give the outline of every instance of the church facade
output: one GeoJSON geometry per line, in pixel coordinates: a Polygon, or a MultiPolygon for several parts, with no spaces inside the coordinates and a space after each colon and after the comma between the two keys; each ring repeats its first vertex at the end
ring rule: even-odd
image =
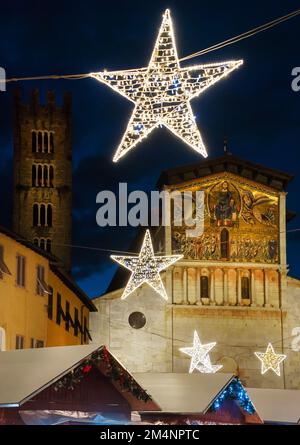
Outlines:
{"type": "Polygon", "coordinates": [[[166,254],[182,253],[185,257],[162,274],[169,298],[167,302],[163,300],[148,286],[144,285],[125,300],[119,300],[129,274],[120,280],[117,273],[107,294],[93,300],[99,312],[91,314],[90,326],[93,340],[107,345],[114,354],[133,372],[188,372],[190,358],[180,352],[179,348],[192,345],[194,329],[203,343],[217,342],[210,353],[211,363],[224,365],[220,372],[235,372],[246,386],[277,388],[300,388],[300,354],[291,347],[294,328],[300,325],[300,281],[289,277],[286,253],[286,223],[292,215],[286,211],[286,188],[292,176],[227,155],[200,164],[169,170],[163,173],[158,184],[160,190],[196,191],[203,190],[205,194],[204,233],[198,238],[186,237],[186,227],[173,225],[161,228],[152,234],[157,251],[163,248],[166,254]],[[281,367],[280,377],[271,371],[261,375],[261,364],[253,352],[260,351],[265,352],[269,341],[273,345],[275,352],[288,355],[281,367]]]}

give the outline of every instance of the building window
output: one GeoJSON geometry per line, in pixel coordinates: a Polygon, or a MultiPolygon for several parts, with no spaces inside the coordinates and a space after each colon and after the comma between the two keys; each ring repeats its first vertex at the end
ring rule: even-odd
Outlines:
{"type": "Polygon", "coordinates": [[[32,187],[48,187],[53,188],[54,184],[54,168],[52,165],[46,164],[33,164],[32,167],[32,187]]]}
{"type": "Polygon", "coordinates": [[[38,226],[45,227],[52,227],[53,216],[52,205],[53,204],[43,204],[45,203],[39,204],[35,203],[33,206],[33,225],[34,227],[38,226]]]}
{"type": "Polygon", "coordinates": [[[201,298],[209,298],[209,281],[207,276],[201,276],[200,279],[200,294],[201,298]]]}
{"type": "Polygon", "coordinates": [[[144,314],[140,312],[134,312],[130,314],[128,320],[130,326],[135,329],[140,329],[144,327],[146,323],[146,318],[144,314]]]}
{"type": "Polygon", "coordinates": [[[40,154],[43,150],[43,136],[42,131],[38,131],[38,152],[40,152],[40,154]]]}
{"type": "Polygon", "coordinates": [[[48,171],[49,176],[48,177],[49,183],[49,187],[53,188],[54,186],[54,168],[51,164],[49,167],[49,173],[48,171]]]}
{"type": "Polygon", "coordinates": [[[41,248],[49,253],[51,253],[52,247],[52,240],[49,238],[34,238],[34,245],[41,248]]]}
{"type": "Polygon", "coordinates": [[[0,279],[3,279],[3,276],[4,274],[11,275],[11,274],[4,260],[4,248],[1,244],[0,246],[0,279]]]}
{"type": "Polygon", "coordinates": [[[0,327],[0,351],[5,351],[6,349],[6,337],[5,333],[6,335],[4,328],[0,327]]]}
{"type": "Polygon", "coordinates": [[[78,334],[78,327],[79,327],[78,310],[76,307],[74,310],[74,334],[77,338],[78,334]]]}
{"type": "Polygon", "coordinates": [[[48,315],[48,319],[51,320],[53,319],[53,289],[50,285],[49,287],[48,300],[47,311],[48,315]]]}
{"type": "Polygon", "coordinates": [[[242,277],[241,280],[241,295],[242,299],[250,299],[250,281],[248,277],[242,277]]]}
{"type": "Polygon", "coordinates": [[[39,265],[37,267],[37,278],[36,291],[37,295],[44,296],[45,293],[48,294],[50,293],[50,289],[48,285],[46,284],[45,279],[45,269],[43,266],[39,265]]]}
{"type": "Polygon", "coordinates": [[[32,152],[35,153],[54,153],[54,133],[53,131],[43,130],[36,131],[38,130],[32,130],[32,152]]]}
{"type": "Polygon", "coordinates": [[[20,335],[16,335],[16,349],[23,349],[24,347],[24,337],[20,335]]]}
{"type": "Polygon", "coordinates": [[[66,314],[65,328],[68,332],[69,331],[70,325],[70,304],[67,300],[66,302],[66,309],[65,316],[66,314]]]}
{"type": "Polygon", "coordinates": [[[222,259],[228,259],[229,257],[229,233],[227,229],[223,229],[221,232],[220,242],[221,244],[220,248],[221,256],[222,259]]]}
{"type": "Polygon", "coordinates": [[[54,132],[51,131],[50,134],[50,144],[49,149],[50,147],[50,153],[54,153],[54,132]]]}
{"type": "Polygon", "coordinates": [[[53,205],[49,204],[47,206],[47,225],[48,227],[52,227],[52,206],[53,205]]]}
{"type": "Polygon", "coordinates": [[[43,348],[44,346],[44,341],[40,340],[36,340],[32,338],[31,339],[31,348],[43,348]]]}
{"type": "Polygon", "coordinates": [[[84,343],[87,343],[87,330],[88,332],[87,323],[87,319],[88,318],[84,317],[84,343]]]}
{"type": "Polygon", "coordinates": [[[51,253],[52,246],[52,242],[51,239],[48,238],[46,242],[46,251],[49,253],[51,253]]]}
{"type": "Polygon", "coordinates": [[[58,292],[57,294],[57,299],[56,316],[56,322],[59,326],[61,322],[61,314],[62,310],[61,305],[61,296],[58,292]]]}
{"type": "Polygon", "coordinates": [[[21,287],[25,287],[25,275],[26,269],[25,267],[26,259],[25,257],[21,255],[17,255],[17,285],[21,287]]]}
{"type": "Polygon", "coordinates": [[[39,225],[43,227],[47,226],[46,225],[46,206],[45,204],[41,204],[40,207],[40,223],[39,225]]]}

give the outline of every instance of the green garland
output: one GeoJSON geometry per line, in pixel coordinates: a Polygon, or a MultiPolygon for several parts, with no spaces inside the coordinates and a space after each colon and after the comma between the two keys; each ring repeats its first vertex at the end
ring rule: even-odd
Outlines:
{"type": "Polygon", "coordinates": [[[105,363],[107,370],[107,377],[112,381],[117,381],[124,392],[125,391],[129,391],[139,400],[146,402],[152,400],[149,394],[138,385],[135,381],[120,365],[110,354],[107,349],[104,347],[93,353],[92,356],[57,382],[54,387],[55,392],[61,389],[73,390],[76,385],[80,383],[85,376],[89,373],[93,366],[96,366],[101,363],[105,363]]]}

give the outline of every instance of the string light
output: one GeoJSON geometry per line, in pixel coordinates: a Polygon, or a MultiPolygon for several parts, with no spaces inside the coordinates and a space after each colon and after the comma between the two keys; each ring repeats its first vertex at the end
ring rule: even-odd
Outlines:
{"type": "Polygon", "coordinates": [[[271,343],[269,343],[267,347],[267,349],[265,353],[259,352],[255,352],[255,354],[261,362],[261,375],[265,374],[268,370],[272,370],[274,372],[279,376],[280,376],[280,363],[284,361],[285,360],[287,356],[283,354],[276,354],[273,347],[271,343]]]}
{"type": "Polygon", "coordinates": [[[147,228],[139,256],[111,256],[112,259],[132,272],[131,276],[120,299],[125,299],[145,282],[152,287],[163,299],[167,300],[168,298],[167,294],[160,275],[160,272],[181,259],[184,255],[156,256],[154,254],[153,246],[151,238],[150,232],[147,228]]]}
{"type": "Polygon", "coordinates": [[[222,405],[225,400],[236,400],[239,405],[247,412],[251,415],[255,413],[255,409],[246,391],[242,385],[238,378],[234,378],[230,384],[230,385],[226,387],[222,393],[215,399],[211,407],[210,411],[218,411],[222,405]]]}
{"type": "Polygon", "coordinates": [[[196,124],[190,101],[208,88],[239,67],[244,62],[241,60],[207,64],[181,68],[177,52],[170,11],[167,9],[164,14],[162,22],[148,67],[133,70],[90,73],[92,77],[105,84],[135,104],[133,111],[126,130],[114,156],[113,161],[116,162],[145,138],[156,128],[163,125],[197,152],[207,158],[207,152],[201,136],[196,124]]]}
{"type": "Polygon", "coordinates": [[[194,331],[193,346],[191,347],[187,347],[179,348],[179,350],[185,354],[189,355],[191,358],[189,373],[191,373],[196,369],[202,373],[215,373],[224,366],[220,365],[212,365],[210,360],[209,353],[216,345],[216,342],[205,344],[201,344],[201,342],[197,331],[194,331]]]}

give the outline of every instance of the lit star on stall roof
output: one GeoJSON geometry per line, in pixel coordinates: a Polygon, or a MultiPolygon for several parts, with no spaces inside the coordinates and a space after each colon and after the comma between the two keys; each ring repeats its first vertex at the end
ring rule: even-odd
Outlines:
{"type": "Polygon", "coordinates": [[[212,365],[210,360],[209,353],[216,345],[216,342],[212,342],[207,344],[201,344],[201,342],[197,331],[194,331],[193,347],[184,347],[179,349],[182,353],[189,355],[191,358],[189,373],[191,373],[196,369],[202,373],[215,373],[224,366],[221,365],[212,365]]]}
{"type": "Polygon", "coordinates": [[[152,130],[163,125],[197,152],[207,158],[207,152],[200,133],[196,124],[190,101],[198,96],[208,88],[239,67],[243,62],[242,60],[230,61],[198,65],[182,68],[178,57],[170,12],[168,8],[164,13],[162,22],[148,67],[121,71],[109,71],[90,73],[90,76],[105,84],[134,103],[135,105],[126,130],[114,156],[113,161],[116,162],[125,155],[152,132],[152,130]]]}
{"type": "Polygon", "coordinates": [[[112,259],[132,272],[129,280],[121,297],[121,299],[125,299],[144,283],[146,283],[154,289],[163,299],[167,300],[168,298],[165,288],[160,275],[161,271],[167,268],[183,257],[183,255],[155,256],[154,252],[150,232],[148,229],[146,231],[141,250],[138,256],[111,256],[112,259]]]}
{"type": "Polygon", "coordinates": [[[268,345],[265,353],[259,352],[255,352],[255,354],[261,362],[261,375],[265,374],[268,370],[271,370],[279,376],[280,376],[280,364],[286,359],[286,355],[282,354],[276,354],[273,347],[271,343],[268,344],[268,345]]]}

